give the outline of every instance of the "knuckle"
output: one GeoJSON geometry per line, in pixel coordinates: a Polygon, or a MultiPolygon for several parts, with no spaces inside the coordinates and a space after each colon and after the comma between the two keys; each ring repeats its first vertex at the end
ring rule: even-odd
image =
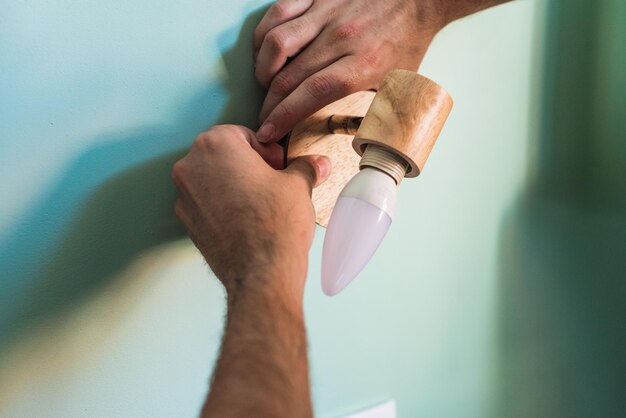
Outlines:
{"type": "Polygon", "coordinates": [[[213,136],[209,133],[211,132],[206,131],[201,133],[197,135],[194,141],[193,146],[203,146],[207,143],[210,142],[213,136]]]}
{"type": "Polygon", "coordinates": [[[334,77],[325,75],[317,75],[312,77],[305,83],[305,87],[307,91],[310,95],[316,99],[322,99],[327,96],[333,93],[338,85],[337,81],[334,77]]]}
{"type": "Polygon", "coordinates": [[[183,183],[186,176],[186,168],[184,160],[179,160],[173,165],[171,175],[174,183],[179,189],[183,183]]]}
{"type": "Polygon", "coordinates": [[[287,39],[285,35],[281,30],[277,29],[272,29],[266,36],[265,40],[273,50],[277,52],[284,51],[286,48],[287,39]]]}
{"type": "Polygon", "coordinates": [[[194,144],[203,142],[207,140],[211,137],[210,131],[203,131],[197,135],[194,141],[194,144]]]}
{"type": "Polygon", "coordinates": [[[220,137],[216,134],[216,130],[214,128],[210,130],[202,133],[197,136],[191,148],[202,152],[211,152],[217,145],[220,137]]]}
{"type": "Polygon", "coordinates": [[[270,89],[276,94],[283,97],[287,95],[293,91],[294,87],[294,83],[291,76],[284,71],[274,77],[272,81],[270,89]]]}
{"type": "Polygon", "coordinates": [[[209,130],[209,133],[204,141],[206,148],[212,152],[218,152],[223,151],[224,147],[231,143],[234,138],[241,138],[245,140],[245,138],[240,127],[234,125],[226,124],[224,125],[216,125],[209,130]]]}
{"type": "Polygon", "coordinates": [[[281,20],[286,18],[289,17],[290,13],[290,6],[288,2],[282,1],[279,0],[271,6],[271,12],[274,18],[281,19],[281,20]]]}
{"type": "Polygon", "coordinates": [[[357,91],[360,85],[361,77],[360,73],[356,70],[349,70],[340,81],[339,85],[338,90],[343,94],[351,93],[357,91]]]}
{"type": "Polygon", "coordinates": [[[346,41],[354,39],[358,35],[359,31],[358,26],[354,23],[345,23],[340,25],[334,30],[333,37],[333,41],[338,42],[346,41]]]}
{"type": "Polygon", "coordinates": [[[218,125],[214,126],[211,130],[212,136],[219,137],[219,138],[228,137],[236,135],[240,135],[241,131],[236,125],[228,124],[224,124],[222,125],[218,125]]]}

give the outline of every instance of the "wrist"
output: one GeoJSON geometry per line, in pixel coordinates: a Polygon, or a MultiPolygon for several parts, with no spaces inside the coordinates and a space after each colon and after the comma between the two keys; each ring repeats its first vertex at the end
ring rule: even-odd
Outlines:
{"type": "Polygon", "coordinates": [[[272,307],[279,307],[283,310],[287,310],[296,316],[302,316],[304,289],[307,271],[307,261],[306,257],[302,260],[296,260],[292,259],[274,263],[271,269],[260,269],[244,276],[230,281],[226,287],[228,306],[229,311],[242,308],[265,310],[272,307]]]}
{"type": "Polygon", "coordinates": [[[415,0],[418,10],[418,14],[421,26],[427,28],[431,39],[442,29],[449,23],[451,22],[449,15],[449,0],[415,0]]]}
{"type": "Polygon", "coordinates": [[[500,4],[505,3],[512,0],[430,0],[432,10],[438,15],[439,30],[454,21],[483,10],[500,4]]]}

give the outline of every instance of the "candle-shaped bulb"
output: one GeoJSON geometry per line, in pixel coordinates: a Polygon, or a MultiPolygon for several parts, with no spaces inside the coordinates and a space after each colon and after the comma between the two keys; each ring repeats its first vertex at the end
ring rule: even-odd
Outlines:
{"type": "Polygon", "coordinates": [[[391,225],[396,205],[397,186],[405,174],[407,167],[405,161],[386,149],[375,145],[368,145],[360,163],[361,171],[351,179],[341,192],[331,215],[324,241],[322,264],[322,288],[327,295],[332,296],[344,289],[362,270],[376,251],[391,225]]]}

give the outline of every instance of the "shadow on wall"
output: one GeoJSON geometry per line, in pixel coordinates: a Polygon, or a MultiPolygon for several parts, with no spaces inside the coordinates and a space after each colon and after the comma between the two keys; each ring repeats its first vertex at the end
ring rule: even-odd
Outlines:
{"type": "Polygon", "coordinates": [[[562,0],[548,3],[547,35],[537,165],[527,189],[504,220],[501,239],[498,328],[499,369],[496,390],[498,394],[495,416],[520,417],[618,417],[625,411],[626,319],[626,73],[626,26],[626,4],[621,0],[598,2],[562,0]]]}
{"type": "Polygon", "coordinates": [[[181,109],[179,121],[174,126],[154,126],[139,128],[133,133],[104,135],[91,142],[107,144],[95,147],[77,158],[49,195],[32,208],[0,244],[0,262],[5,276],[0,280],[0,353],[22,332],[48,317],[67,311],[97,292],[140,253],[149,248],[184,236],[184,230],[175,217],[173,207],[176,195],[170,176],[171,167],[186,151],[194,137],[211,124],[232,123],[255,127],[263,93],[254,79],[251,47],[253,31],[266,8],[251,13],[242,24],[223,34],[218,41],[226,42],[236,37],[235,45],[223,54],[228,80],[204,88],[181,109]],[[226,93],[229,102],[222,106],[215,105],[215,100],[226,93]],[[180,151],[170,152],[177,147],[180,151]]]}

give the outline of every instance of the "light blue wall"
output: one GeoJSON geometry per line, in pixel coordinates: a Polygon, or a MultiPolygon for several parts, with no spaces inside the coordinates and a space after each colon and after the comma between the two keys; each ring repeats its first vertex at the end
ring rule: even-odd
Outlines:
{"type": "Polygon", "coordinates": [[[4,6],[0,27],[2,74],[0,94],[2,145],[1,175],[8,180],[2,186],[0,263],[3,267],[3,293],[1,334],[14,332],[21,320],[66,306],[68,293],[79,298],[98,288],[142,250],[181,235],[181,231],[171,212],[173,193],[168,176],[173,152],[181,152],[198,132],[217,122],[238,122],[252,124],[262,93],[252,81],[248,38],[254,22],[248,23],[242,39],[238,39],[243,20],[260,5],[231,3],[218,9],[203,1],[162,5],[139,1],[113,5],[100,2],[30,2],[4,6]],[[38,303],[24,304],[35,297],[38,303]]]}
{"type": "MultiPolygon", "coordinates": [[[[202,340],[207,345],[194,362],[182,365],[150,346],[182,347],[176,358],[186,363],[194,348],[172,329],[158,329],[158,340],[151,343],[146,331],[163,323],[156,312],[147,313],[148,322],[132,325],[135,315],[119,305],[131,293],[112,290],[117,286],[137,285],[146,274],[123,279],[123,271],[138,262],[147,249],[184,237],[172,210],[174,194],[169,172],[172,163],[200,131],[217,122],[253,123],[263,94],[253,81],[249,36],[260,13],[250,16],[267,2],[228,2],[186,1],[171,3],[141,1],[119,2],[31,1],[27,2],[3,2],[0,14],[0,173],[5,180],[0,187],[0,350],[2,357],[0,416],[161,416],[194,415],[204,391],[218,337],[202,340]],[[94,319],[87,312],[102,295],[116,295],[94,319]],[[62,329],[69,327],[74,317],[86,321],[65,334],[62,329]],[[114,344],[115,332],[127,331],[130,338],[114,344]],[[33,346],[45,347],[41,354],[24,355],[33,346]],[[86,329],[94,331],[86,337],[80,332],[86,329]],[[127,354],[139,351],[137,358],[127,354]]],[[[220,289],[214,287],[215,298],[190,288],[198,302],[212,303],[217,316],[213,322],[197,321],[198,329],[219,333],[220,289]]],[[[169,320],[194,305],[187,300],[176,300],[180,304],[163,313],[169,320]]],[[[156,282],[150,279],[129,304],[134,310],[156,282]]],[[[206,334],[186,329],[197,344],[206,334]]],[[[158,312],[166,308],[163,299],[153,305],[158,312]]],[[[168,301],[174,293],[167,291],[161,296],[168,301]]],[[[202,268],[203,282],[211,281],[202,268]]]]}
{"type": "MultiPolygon", "coordinates": [[[[149,417],[195,416],[203,400],[219,343],[224,306],[222,292],[171,213],[174,194],[169,177],[170,166],[200,130],[220,121],[254,125],[262,94],[252,78],[250,36],[264,2],[219,2],[188,0],[167,3],[143,2],[62,1],[3,2],[0,18],[0,174],[5,180],[0,188],[0,415],[14,417],[149,417]]],[[[533,335],[530,360],[512,348],[531,315],[513,323],[503,301],[519,303],[502,260],[511,260],[506,243],[517,242],[523,228],[511,214],[535,165],[536,104],[540,85],[534,59],[541,56],[543,13],[534,1],[518,1],[449,26],[435,41],[420,71],[448,88],[456,105],[422,177],[402,185],[397,217],[387,239],[366,271],[343,293],[332,299],[322,295],[319,284],[322,230],[318,230],[312,250],[306,304],[314,400],[318,417],[336,416],[390,398],[397,400],[400,417],[483,417],[503,405],[515,405],[513,394],[522,390],[529,405],[538,400],[528,388],[537,387],[541,374],[523,375],[518,367],[541,367],[545,348],[533,335]]],[[[568,411],[555,400],[542,409],[516,407],[520,411],[568,411]]],[[[553,373],[555,385],[563,382],[562,376],[553,373]]],[[[563,391],[566,401],[578,391],[563,391]]]]}
{"type": "Polygon", "coordinates": [[[550,416],[585,417],[619,417],[626,411],[626,372],[626,256],[626,48],[626,3],[621,0],[590,2],[583,0],[555,0],[547,3],[545,49],[542,55],[541,94],[536,106],[536,130],[527,185],[502,220],[498,288],[498,401],[495,416],[521,417],[550,416]]]}

